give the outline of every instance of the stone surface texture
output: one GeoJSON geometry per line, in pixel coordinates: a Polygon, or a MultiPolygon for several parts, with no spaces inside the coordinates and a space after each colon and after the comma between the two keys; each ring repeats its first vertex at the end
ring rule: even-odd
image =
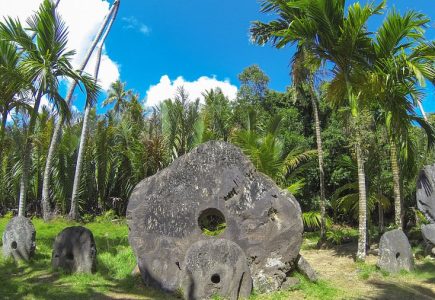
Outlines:
{"type": "Polygon", "coordinates": [[[35,229],[31,221],[23,216],[18,216],[11,219],[7,225],[3,234],[2,242],[3,244],[3,257],[12,257],[16,260],[23,260],[27,261],[31,259],[35,252],[36,242],[35,244],[36,233],[35,229]]]}
{"type": "Polygon", "coordinates": [[[188,250],[185,259],[181,284],[185,299],[191,300],[196,299],[208,299],[214,296],[218,295],[226,299],[244,299],[248,298],[252,290],[252,280],[249,268],[245,254],[239,246],[233,242],[223,239],[217,239],[215,240],[205,240],[199,241],[192,245],[188,250]]]}
{"type": "Polygon", "coordinates": [[[407,237],[402,230],[396,229],[395,230],[389,231],[383,234],[380,240],[379,247],[379,256],[378,265],[381,269],[391,273],[396,273],[403,269],[404,270],[411,271],[414,266],[414,261],[412,252],[410,244],[407,237]]]}
{"type": "Polygon", "coordinates": [[[52,261],[52,265],[55,270],[59,268],[70,273],[91,273],[96,271],[96,259],[97,251],[96,246],[92,232],[87,228],[80,226],[75,226],[66,228],[58,234],[53,244],[52,261]]]}
{"type": "Polygon", "coordinates": [[[424,225],[421,227],[422,235],[424,239],[426,246],[426,252],[431,255],[435,256],[435,224],[431,224],[427,225],[424,225]]]}
{"type": "Polygon", "coordinates": [[[295,268],[302,240],[303,227],[300,206],[293,196],[277,187],[273,181],[257,171],[240,149],[226,142],[208,142],[194,149],[189,153],[175,160],[171,166],[144,180],[136,186],[129,200],[127,211],[127,219],[129,227],[129,241],[135,253],[143,280],[146,284],[174,292],[178,290],[186,279],[187,254],[202,249],[200,241],[207,241],[216,246],[214,241],[218,239],[228,240],[238,245],[246,257],[255,288],[261,292],[280,288],[288,273],[295,268]],[[217,210],[225,218],[226,228],[218,237],[207,236],[203,233],[198,223],[203,213],[217,210]],[[264,280],[269,283],[266,290],[262,288],[264,280]]]}
{"type": "Polygon", "coordinates": [[[417,191],[416,193],[417,205],[420,211],[426,216],[430,223],[435,223],[435,164],[425,166],[420,172],[417,181],[417,191]]]}
{"type": "Polygon", "coordinates": [[[308,262],[303,256],[300,256],[297,263],[298,270],[304,275],[312,282],[316,282],[318,278],[317,279],[317,275],[315,271],[308,262]]]}

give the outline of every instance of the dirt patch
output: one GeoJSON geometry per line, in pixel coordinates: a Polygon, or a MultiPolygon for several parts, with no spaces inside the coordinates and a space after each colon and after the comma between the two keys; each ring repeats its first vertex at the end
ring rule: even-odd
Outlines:
{"type": "MultiPolygon", "coordinates": [[[[416,277],[412,273],[393,275],[383,274],[375,269],[377,256],[371,254],[367,256],[366,265],[369,270],[362,269],[360,265],[356,264],[354,260],[354,256],[357,250],[357,244],[344,244],[333,249],[321,250],[305,250],[301,251],[302,255],[306,258],[319,274],[319,278],[327,281],[331,283],[336,287],[343,291],[344,296],[340,299],[396,299],[400,300],[409,299],[435,299],[435,282],[429,279],[416,277]]],[[[416,269],[425,268],[421,262],[416,262],[416,269]]]]}

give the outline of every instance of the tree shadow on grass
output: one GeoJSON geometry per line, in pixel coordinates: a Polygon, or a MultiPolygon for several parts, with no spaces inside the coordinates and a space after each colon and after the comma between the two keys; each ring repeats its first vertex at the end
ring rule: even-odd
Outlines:
{"type": "Polygon", "coordinates": [[[76,299],[176,299],[175,297],[163,293],[157,290],[146,288],[141,281],[140,277],[128,276],[126,278],[116,279],[109,275],[114,272],[110,267],[99,261],[99,268],[97,274],[81,275],[69,275],[58,272],[52,270],[50,264],[50,255],[38,253],[29,263],[21,262],[17,263],[12,260],[4,260],[0,259],[0,299],[10,300],[21,299],[63,299],[61,300],[76,299]],[[81,281],[78,289],[75,281],[81,281]]]}
{"type": "Polygon", "coordinates": [[[394,300],[403,300],[416,299],[422,300],[431,299],[435,299],[435,295],[434,291],[428,288],[413,284],[400,284],[375,280],[371,280],[366,282],[378,290],[374,295],[370,295],[359,298],[360,299],[394,300]]]}
{"type": "Polygon", "coordinates": [[[124,246],[129,247],[128,238],[129,237],[110,237],[108,236],[98,237],[94,237],[96,244],[98,253],[109,253],[113,255],[117,254],[118,249],[116,248],[120,246],[124,246]]]}
{"type": "Polygon", "coordinates": [[[424,280],[425,283],[434,284],[435,286],[435,261],[427,261],[427,260],[422,263],[416,265],[415,270],[415,271],[418,275],[418,276],[426,278],[428,278],[424,280]]]}
{"type": "Polygon", "coordinates": [[[357,247],[358,247],[357,243],[353,242],[348,242],[350,243],[346,243],[339,245],[334,246],[332,249],[334,252],[334,256],[347,257],[351,258],[355,260],[356,258],[357,247]]]}

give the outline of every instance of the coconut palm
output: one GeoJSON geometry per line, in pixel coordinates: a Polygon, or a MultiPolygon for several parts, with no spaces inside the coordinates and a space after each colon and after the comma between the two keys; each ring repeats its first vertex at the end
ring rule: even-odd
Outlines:
{"type": "Polygon", "coordinates": [[[54,6],[50,1],[46,0],[41,5],[37,13],[28,20],[29,31],[33,32],[36,38],[34,42],[28,34],[20,22],[11,18],[6,19],[5,22],[0,24],[0,39],[16,43],[22,52],[20,61],[18,67],[26,80],[32,83],[31,94],[32,92],[33,103],[23,151],[23,163],[20,187],[19,215],[25,215],[25,211],[28,181],[28,175],[30,164],[30,157],[32,146],[32,137],[35,127],[39,108],[43,97],[47,97],[57,107],[65,113],[68,109],[66,103],[60,95],[58,91],[61,78],[68,78],[75,81],[80,81],[84,83],[89,98],[91,99],[96,97],[97,88],[89,76],[85,75],[81,76],[74,71],[70,62],[75,51],[67,51],[66,47],[67,41],[67,27],[55,10],[54,6]]]}
{"type": "MultiPolygon", "coordinates": [[[[88,126],[90,114],[93,104],[92,102],[88,102],[86,105],[83,121],[83,125],[78,154],[75,174],[72,194],[71,199],[71,206],[69,216],[72,220],[77,218],[77,204],[76,200],[80,183],[80,177],[83,164],[84,153],[88,130],[88,126]]],[[[96,58],[96,63],[94,72],[94,76],[95,82],[97,82],[100,65],[101,61],[103,46],[105,41],[116,18],[119,7],[118,5],[111,16],[110,21],[107,26],[106,30],[99,43],[97,47],[96,58]]]]}
{"type": "MultiPolygon", "coordinates": [[[[60,113],[58,120],[54,129],[52,137],[44,171],[43,187],[42,198],[41,200],[43,209],[43,216],[44,220],[48,220],[50,213],[49,201],[50,185],[50,176],[52,169],[56,148],[61,136],[62,127],[64,123],[66,116],[60,113]]],[[[115,0],[112,7],[107,15],[103,21],[101,26],[87,52],[82,63],[77,71],[81,74],[87,65],[92,54],[102,36],[107,25],[113,13],[118,7],[120,4],[120,0],[115,0]]],[[[70,85],[65,100],[68,105],[70,105],[74,94],[74,92],[77,86],[77,82],[73,81],[70,85]]]]}
{"type": "Polygon", "coordinates": [[[114,105],[113,109],[118,116],[120,115],[120,114],[125,108],[129,100],[132,95],[133,94],[131,90],[127,90],[125,89],[126,85],[126,83],[119,80],[118,80],[113,83],[112,83],[108,92],[108,95],[106,99],[103,103],[103,106],[114,104],[114,105]]]}
{"type": "MultiPolygon", "coordinates": [[[[350,106],[351,116],[355,125],[360,124],[361,115],[366,101],[359,91],[359,84],[364,81],[364,71],[368,67],[371,50],[371,40],[367,31],[367,21],[372,15],[381,13],[385,3],[375,6],[371,3],[362,6],[357,2],[346,8],[345,1],[337,0],[293,0],[289,1],[275,0],[267,0],[262,3],[262,11],[277,13],[279,18],[268,23],[255,22],[251,29],[252,38],[261,45],[270,42],[275,46],[281,48],[290,43],[294,43],[308,50],[321,59],[332,64],[332,71],[334,76],[328,89],[329,100],[336,107],[350,106]]],[[[364,168],[364,155],[362,147],[363,139],[360,128],[356,125],[354,144],[358,168],[359,204],[359,237],[357,259],[364,260],[366,255],[367,235],[367,201],[366,184],[364,168]]]]}

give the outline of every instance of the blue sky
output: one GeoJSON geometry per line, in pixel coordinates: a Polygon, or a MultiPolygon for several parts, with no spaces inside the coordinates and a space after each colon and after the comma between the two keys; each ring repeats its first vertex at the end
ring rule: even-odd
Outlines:
{"type": "MultiPolygon", "coordinates": [[[[205,88],[209,89],[215,84],[220,86],[228,95],[235,95],[238,82],[237,75],[245,68],[253,64],[259,65],[270,78],[270,88],[283,92],[290,83],[289,64],[294,50],[290,47],[278,50],[268,46],[261,47],[250,43],[249,38],[250,23],[255,20],[269,20],[274,17],[259,13],[261,3],[256,0],[191,0],[187,1],[167,0],[122,0],[118,17],[105,45],[105,49],[99,77],[103,86],[106,90],[112,82],[118,78],[128,83],[127,87],[135,90],[151,102],[172,96],[176,85],[183,84],[188,86],[194,99],[205,88]]],[[[73,65],[78,66],[98,29],[113,0],[60,0],[59,11],[70,29],[69,47],[78,51],[73,65]]],[[[389,8],[394,6],[401,12],[412,9],[425,13],[432,19],[430,27],[427,32],[428,39],[435,39],[435,9],[434,0],[389,0],[387,4],[389,8]]],[[[0,0],[0,17],[9,15],[18,17],[24,22],[43,0],[0,0]]],[[[435,100],[433,87],[426,90],[428,95],[424,104],[427,111],[435,112],[435,100]]],[[[376,30],[384,16],[376,16],[369,23],[370,30],[376,30]]],[[[74,103],[78,110],[83,110],[83,96],[79,96],[74,103]]],[[[87,71],[92,73],[95,62],[90,60],[87,71]]],[[[105,112],[100,101],[99,112],[105,112]]],[[[105,99],[103,94],[100,100],[105,99]]]]}
{"type": "MultiPolygon", "coordinates": [[[[134,88],[144,97],[149,87],[158,83],[162,75],[168,75],[172,80],[181,75],[187,81],[193,81],[202,76],[215,76],[219,80],[229,79],[232,84],[239,85],[237,76],[245,67],[257,63],[271,79],[270,88],[282,91],[290,84],[289,71],[289,62],[293,52],[292,48],[277,50],[269,46],[261,47],[251,44],[248,37],[250,22],[254,20],[265,20],[271,17],[259,13],[260,3],[254,0],[194,0],[184,1],[162,0],[135,0],[127,1],[122,1],[118,19],[106,45],[110,57],[120,65],[121,80],[128,82],[128,88],[134,88]]],[[[408,9],[412,9],[423,12],[433,20],[426,36],[432,40],[435,36],[433,27],[435,23],[435,6],[432,0],[390,0],[387,4],[389,8],[394,6],[402,12],[408,9]]],[[[430,89],[430,99],[424,103],[427,110],[435,112],[435,100],[430,89]]],[[[372,20],[370,24],[371,29],[375,29],[383,18],[382,16],[372,20]]]]}

